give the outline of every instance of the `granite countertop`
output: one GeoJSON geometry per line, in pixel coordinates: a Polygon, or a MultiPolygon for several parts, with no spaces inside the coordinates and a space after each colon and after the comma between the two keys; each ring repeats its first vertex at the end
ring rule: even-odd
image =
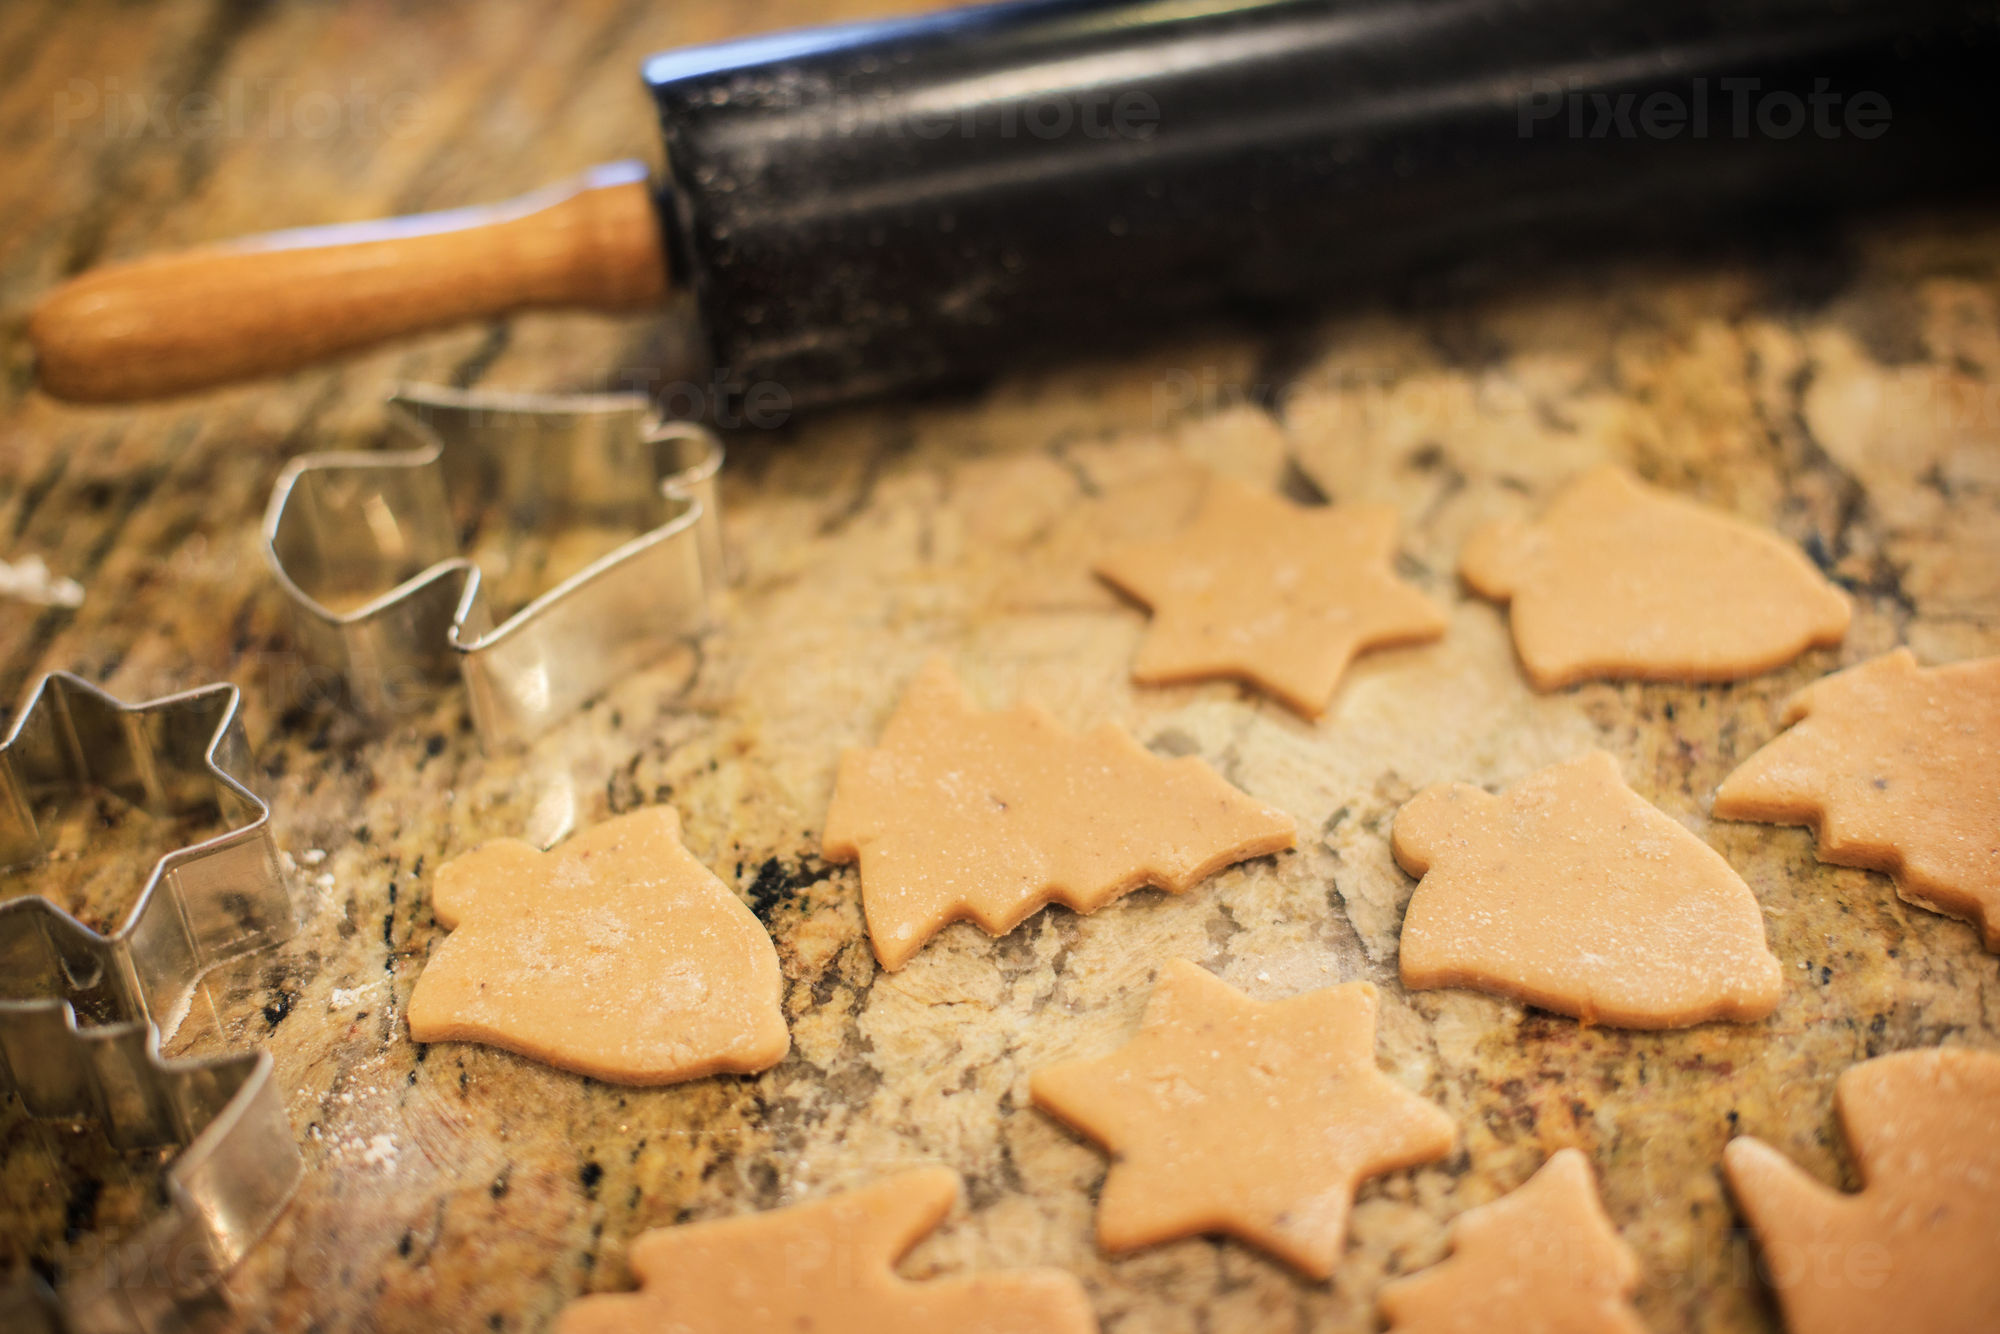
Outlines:
{"type": "MultiPolygon", "coordinates": [[[[308,1166],[304,1186],[270,1236],[228,1280],[215,1329],[539,1329],[577,1292],[627,1285],[626,1247],[640,1229],[808,1199],[912,1163],[944,1162],[965,1176],[967,1204],[911,1257],[908,1274],[1052,1263],[1081,1275],[1107,1332],[1371,1331],[1379,1283],[1440,1257],[1447,1220],[1514,1187],[1559,1146],[1591,1155],[1612,1217],[1645,1266],[1639,1309],[1658,1334],[1778,1327],[1718,1164],[1731,1133],[1756,1133],[1829,1182],[1853,1179],[1830,1109],[1833,1079],[1861,1058],[1941,1042],[2000,1047],[2000,964],[1965,926],[1900,902],[1884,876],[1818,865],[1807,832],[1710,820],[1716,782],[1774,732],[1784,697],[1824,672],[1907,642],[1928,662],[2000,653],[2000,215],[1902,218],[1749,257],[1613,262],[1478,296],[1431,297],[1279,328],[1227,331],[1003,382],[976,399],[857,408],[734,438],[723,490],[733,571],[718,627],[696,650],[634,677],[523,755],[482,755],[455,693],[377,733],[315,701],[257,549],[257,523],[275,472],[297,452],[379,441],[382,388],[396,377],[526,388],[610,387],[686,363],[686,318],[542,316],[420,340],[325,371],[143,409],[79,410],[31,393],[21,323],[31,297],[79,263],[252,229],[494,198],[601,159],[653,151],[635,66],[649,49],[863,8],[838,4],[504,4],[419,20],[387,6],[40,3],[8,7],[0,124],[16,127],[0,182],[1,556],[37,556],[87,589],[78,609],[0,602],[0,698],[61,667],[135,698],[224,678],[240,683],[307,919],[297,940],[209,977],[171,1050],[268,1049],[308,1166]],[[1381,1062],[1458,1121],[1463,1146],[1446,1162],[1367,1183],[1337,1278],[1312,1284],[1235,1242],[1197,1239],[1107,1261],[1090,1242],[1104,1155],[1026,1105],[1026,1072],[1056,1058],[1105,1052],[1131,1031],[1162,961],[1190,957],[1260,998],[1366,977],[1382,988],[1381,1062]],[[1235,867],[1179,898],[1145,890],[1086,918],[1053,908],[998,942],[956,925],[896,975],[877,972],[861,928],[856,874],[816,855],[837,752],[872,740],[911,672],[942,652],[988,705],[1033,695],[1071,726],[1111,718],[1161,754],[1193,754],[1300,821],[1299,850],[1235,867]],[[773,1071],[651,1091],[596,1084],[484,1047],[410,1042],[403,1007],[436,943],[428,873],[479,841],[662,801],[682,812],[690,848],[748,900],[778,942],[794,1049],[773,1071]],[[1726,856],[1757,892],[1788,986],[1770,1020],[1663,1033],[1608,1031],[1466,992],[1405,993],[1396,980],[1396,930],[1413,884],[1390,860],[1386,829],[1400,801],[1434,780],[1498,784],[1593,745],[1612,751],[1632,785],[1726,856]],[[1539,696],[1524,685],[1498,610],[1463,594],[1452,568],[1471,525],[1535,511],[1565,476],[1606,459],[1784,533],[1855,595],[1847,644],[1737,686],[1591,685],[1539,696]],[[1405,518],[1403,573],[1452,609],[1443,642],[1363,657],[1318,724],[1232,685],[1138,689],[1125,674],[1145,618],[1085,572],[1108,537],[1168,530],[1191,511],[1203,465],[1306,494],[1393,503],[1405,518]],[[171,114],[198,91],[245,98],[248,130],[190,134],[171,114]],[[303,108],[347,92],[370,104],[322,127],[303,108]]],[[[141,1210],[152,1165],[10,1111],[0,1125],[4,1254],[61,1266],[141,1210]]],[[[127,900],[145,862],[189,833],[105,807],[117,830],[7,887],[49,893],[105,921],[127,900]]]]}

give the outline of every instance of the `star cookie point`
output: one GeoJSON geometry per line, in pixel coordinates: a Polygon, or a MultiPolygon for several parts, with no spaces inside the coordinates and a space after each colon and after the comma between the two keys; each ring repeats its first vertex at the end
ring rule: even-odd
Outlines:
{"type": "Polygon", "coordinates": [[[1222,678],[1247,681],[1309,718],[1324,712],[1352,658],[1371,648],[1426,642],[1444,634],[1447,619],[1434,602],[1393,573],[1397,516],[1390,506],[1305,507],[1229,478],[1213,478],[1193,523],[1174,538],[1129,544],[1103,555],[1095,567],[1100,577],[1152,609],[1153,619],[1134,660],[1133,679],[1149,685],[1222,678]]]}
{"type": "Polygon", "coordinates": [[[1115,1253],[1202,1233],[1224,1232],[1267,1251],[1314,1278],[1328,1278],[1340,1258],[1354,1190],[1367,1177],[1431,1161],[1451,1153],[1457,1134],[1446,1114],[1379,1071],[1373,1054],[1377,991],[1359,981],[1274,1002],[1256,1002],[1192,963],[1177,960],[1164,969],[1137,1034],[1123,1047],[1102,1058],[1061,1063],[1033,1073],[1029,1086],[1035,1105],[1108,1148],[1115,1157],[1100,1200],[1099,1245],[1115,1253]]]}

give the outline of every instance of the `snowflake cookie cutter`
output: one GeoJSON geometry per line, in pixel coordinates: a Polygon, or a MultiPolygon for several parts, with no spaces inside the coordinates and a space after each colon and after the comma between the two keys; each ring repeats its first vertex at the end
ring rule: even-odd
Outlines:
{"type": "Polygon", "coordinates": [[[114,1147],[176,1150],[162,1177],[161,1204],[132,1234],[102,1250],[100,1262],[50,1280],[31,1270],[0,1283],[0,1325],[73,1334],[172,1329],[181,1310],[247,1253],[288,1201],[304,1171],[268,1054],[254,1051],[186,1062],[161,1056],[159,1019],[179,1013],[201,975],[217,964],[290,937],[298,917],[270,829],[269,806],[236,775],[249,769],[238,690],[224,683],[130,705],[75,676],[57,672],[42,679],[0,745],[0,871],[20,870],[43,859],[48,849],[34,815],[38,804],[61,792],[103,789],[154,815],[215,811],[224,832],[161,856],[115,930],[99,934],[40,895],[22,894],[0,902],[0,1096],[15,1095],[31,1117],[97,1120],[114,1147]]]}
{"type": "Polygon", "coordinates": [[[389,421],[405,448],[304,455],[281,473],[266,512],[263,533],[267,561],[294,608],[302,645],[310,658],[337,673],[360,711],[381,718],[462,679],[477,730],[487,746],[527,742],[614,682],[707,627],[711,597],[724,580],[716,480],[724,454],[718,437],[697,423],[660,420],[642,394],[527,395],[402,385],[389,398],[389,421]],[[496,516],[511,529],[546,531],[583,524],[637,530],[638,534],[541,593],[496,626],[481,569],[461,549],[461,537],[481,515],[496,516]]]}
{"type": "Polygon", "coordinates": [[[0,1003],[41,1003],[46,997],[67,996],[90,1023],[172,1020],[201,975],[230,959],[288,938],[297,926],[296,910],[271,832],[269,806],[236,775],[249,771],[249,749],[240,716],[241,693],[231,684],[212,685],[136,704],[127,704],[77,676],[54,672],[40,681],[0,747],[0,870],[22,869],[43,860],[47,850],[35,819],[35,805],[60,792],[102,789],[155,816],[212,812],[227,826],[222,833],[161,856],[119,925],[102,935],[42,897],[22,894],[0,903],[0,1003]]]}

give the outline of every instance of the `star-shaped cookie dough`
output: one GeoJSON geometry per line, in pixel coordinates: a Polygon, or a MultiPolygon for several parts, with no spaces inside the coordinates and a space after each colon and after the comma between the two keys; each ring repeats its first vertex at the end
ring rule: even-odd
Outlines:
{"type": "Polygon", "coordinates": [[[1717,818],[1814,826],[1819,857],[1825,862],[1888,872],[1904,899],[1981,926],[1986,948],[2000,953],[2000,656],[1924,669],[1906,647],[1822,679],[1794,695],[1784,712],[1785,731],[1729,775],[1717,792],[1713,810],[1717,818]]]}
{"type": "Polygon", "coordinates": [[[1729,1185],[1756,1233],[1791,1334],[1882,1334],[1886,1331],[1920,1331],[1924,1334],[1989,1334],[2000,1326],[2000,1055],[1961,1048],[1937,1048],[1883,1056],[1843,1071],[1836,1085],[1836,1105],[1864,1189],[1848,1195],[1823,1185],[1762,1141],[1735,1138],[1724,1151],[1729,1185]]]}
{"type": "Polygon", "coordinates": [[[1115,1253],[1202,1233],[1223,1232],[1267,1250],[1314,1278],[1329,1278],[1342,1251],[1353,1192],[1366,1177],[1443,1158],[1455,1144],[1454,1126],[1443,1112],[1381,1073],[1373,1056],[1377,991],[1360,981],[1269,1003],[1254,1002],[1191,962],[1173,961],[1166,966],[1135,1039],[1108,1057],[1049,1066],[1030,1077],[1033,1102],[1116,1155],[1099,1202],[1099,1245],[1115,1253]]]}
{"type": "Polygon", "coordinates": [[[782,978],[774,946],[763,927],[738,898],[681,845],[678,815],[671,807],[654,806],[605,821],[547,853],[515,838],[492,841],[439,867],[433,889],[433,912],[453,933],[431,954],[407,1008],[411,1037],[420,1042],[459,1040],[489,1043],[565,1069],[617,1083],[648,1085],[682,1081],[718,1072],[751,1073],[776,1065],[790,1045],[782,1010],[782,978]]]}
{"type": "Polygon", "coordinates": [[[1394,1334],[1490,1334],[1494,1331],[1538,1331],[1542,1334],[1646,1334],[1629,1300],[1641,1279],[1637,1256],[1612,1227],[1597,1197],[1588,1159],[1574,1148],[1555,1153],[1527,1183],[1501,1199],[1461,1214],[1450,1226],[1451,1255],[1439,1264],[1383,1287],[1379,1304],[1394,1334]]]}
{"type": "Polygon", "coordinates": [[[644,1232],[631,1246],[629,1261],[642,1286],[637,1293],[588,1296],[568,1306],[557,1324],[558,1334],[941,1334],[1094,1334],[1098,1327],[1083,1288],[1072,1275],[1051,1269],[1023,1269],[914,1283],[896,1276],[893,1265],[946,1217],[959,1196],[958,1177],[944,1167],[908,1171],[871,1186],[819,1201],[747,1216],[644,1232]]]}
{"type": "Polygon", "coordinates": [[[976,708],[945,664],[933,659],[909,686],[876,748],[843,753],[822,838],[828,862],[860,861],[864,913],[877,958],[885,969],[898,969],[947,923],[969,917],[990,934],[1001,935],[1053,900],[1085,914],[1145,884],[1179,893],[1234,862],[1290,848],[1295,836],[1292,818],[1237,791],[1194,756],[1161,759],[1108,722],[1079,737],[1032,703],[993,713],[976,708]]]}
{"type": "Polygon", "coordinates": [[[1192,525],[1172,537],[1114,548],[1094,566],[1099,576],[1151,608],[1155,617],[1133,663],[1133,679],[1150,685],[1226,677],[1252,682],[1306,717],[1316,717],[1327,707],[1349,662],[1364,649],[1431,641],[1445,633],[1446,616],[1432,601],[1392,573],[1398,515],[1389,506],[1304,507],[1228,478],[1213,478],[1192,525]]]}
{"type": "Polygon", "coordinates": [[[1642,483],[1619,468],[1604,466],[1587,471],[1564,486],[1538,521],[1490,523],[1472,533],[1461,556],[1460,574],[1483,597],[1509,603],[1513,636],[1524,671],[1537,689],[1550,690],[1592,678],[1706,682],[1739,679],[1775,669],[1811,647],[1838,645],[1850,624],[1851,605],[1794,546],[1741,519],[1642,483]]]}

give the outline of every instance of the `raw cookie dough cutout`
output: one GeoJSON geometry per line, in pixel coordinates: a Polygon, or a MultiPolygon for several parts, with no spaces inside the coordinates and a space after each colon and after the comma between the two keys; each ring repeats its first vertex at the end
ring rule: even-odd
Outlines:
{"type": "Polygon", "coordinates": [[[413,991],[408,1010],[411,1036],[421,1042],[465,1040],[498,1046],[563,1069],[622,1084],[665,1084],[721,1072],[754,1073],[776,1064],[789,1048],[778,959],[770,938],[749,909],[681,845],[678,814],[656,805],[603,822],[545,853],[520,840],[498,839],[440,866],[433,887],[434,915],[453,932],[433,952],[413,991]]]}
{"type": "Polygon", "coordinates": [[[828,862],[860,862],[864,914],[878,960],[885,969],[899,969],[943,926],[968,917],[993,936],[1006,933],[1052,900],[1086,914],[1143,885],[1179,893],[1232,863],[1293,847],[1293,819],[1238,792],[1195,757],[1157,758],[1111,723],[1079,736],[1063,729],[1046,710],[1030,703],[991,713],[976,709],[948,667],[934,658],[911,683],[876,747],[842,754],[822,842],[828,862]]]}
{"type": "Polygon", "coordinates": [[[1490,1334],[1494,1331],[1538,1331],[1542,1334],[1646,1334],[1630,1299],[1641,1281],[1637,1255],[1619,1236],[1599,1203],[1588,1158],[1572,1147],[1555,1153],[1526,1184],[1495,1202],[1468,1210],[1452,1222],[1449,1234],[1452,1254],[1435,1266],[1384,1286],[1379,1304],[1393,1334],[1490,1334]]]}
{"type": "Polygon", "coordinates": [[[1098,1327],[1082,1285],[1072,1275],[1052,1269],[1023,1269],[913,1283],[898,1277],[892,1267],[948,1214],[960,1194],[957,1176],[942,1167],[908,1171],[866,1188],[765,1213],[648,1231],[631,1243],[630,1263],[641,1284],[637,1293],[591,1295],[567,1306],[556,1326],[559,1334],[978,1334],[1094,1334],[1098,1327]]]}
{"type": "Polygon", "coordinates": [[[1768,1016],[1781,998],[1781,966],[1767,946],[1761,910],[1753,894],[1720,855],[1626,786],[1611,755],[1595,750],[1524,778],[1498,797],[1464,783],[1427,787],[1401,809],[1393,825],[1392,850],[1401,867],[1421,880],[1409,903],[1400,940],[1400,975],[1408,988],[1466,987],[1507,996],[1590,1022],[1633,1028],[1672,1028],[1719,1019],[1750,1021],[1768,1016]]]}
{"type": "Polygon", "coordinates": [[[1730,774],[1718,790],[1712,810],[1718,818],[1813,826],[1822,861],[1891,874],[1902,897],[1925,908],[1976,923],[1988,950],[2000,952],[2000,656],[1925,669],[1906,647],[1822,679],[1794,695],[1784,709],[1783,732],[1730,774]]]}
{"type": "Polygon", "coordinates": [[[1327,707],[1349,662],[1365,649],[1423,642],[1440,638],[1448,624],[1441,608],[1393,573],[1398,514],[1387,506],[1304,507],[1229,478],[1213,478],[1193,524],[1173,537],[1118,547],[1094,566],[1101,578],[1153,609],[1153,620],[1133,664],[1133,679],[1149,685],[1226,678],[1252,682],[1301,714],[1315,718],[1327,707]]]}
{"type": "Polygon", "coordinates": [[[1511,626],[1520,661],[1535,688],[1549,690],[1593,678],[1720,682],[1753,676],[1782,666],[1810,647],[1839,645],[1852,615],[1849,602],[1802,554],[1770,532],[1640,482],[1620,469],[1606,466],[1588,471],[1563,487],[1537,523],[1495,522],[1473,532],[1461,557],[1460,574],[1479,596],[1511,603],[1511,626]]]}
{"type": "Polygon", "coordinates": [[[1193,963],[1176,959],[1165,967],[1136,1037],[1106,1058],[1061,1063],[1033,1072],[1030,1085],[1034,1103],[1115,1155],[1099,1201],[1098,1240],[1104,1251],[1116,1253],[1203,1233],[1222,1232],[1266,1250],[1317,1280],[1330,1277],[1344,1247],[1347,1218],[1356,1186],[1367,1177],[1443,1158],[1455,1145],[1454,1125],[1442,1111],[1380,1072],[1374,1054],[1377,990],[1367,982],[1353,982],[1271,1003],[1254,1002],[1193,963]]]}
{"type": "Polygon", "coordinates": [[[1849,1068],[1837,1080],[1835,1102],[1863,1189],[1851,1195],[1823,1185],[1758,1139],[1736,1138],[1724,1150],[1727,1179],[1758,1240],[1790,1334],[1876,1334],[1904,1330],[1929,1334],[1989,1334],[2000,1326],[2000,1055],[1961,1048],[1937,1048],[1884,1056],[1849,1068]]]}

